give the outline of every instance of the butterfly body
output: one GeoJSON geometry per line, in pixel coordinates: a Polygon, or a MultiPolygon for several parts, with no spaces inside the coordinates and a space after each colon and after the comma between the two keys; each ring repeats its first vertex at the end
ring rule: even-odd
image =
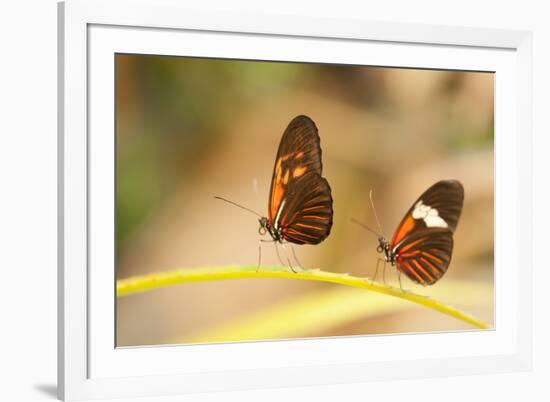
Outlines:
{"type": "Polygon", "coordinates": [[[453,234],[455,230],[462,210],[464,195],[464,190],[462,184],[455,180],[442,180],[433,185],[421,195],[409,210],[397,228],[390,241],[383,237],[379,237],[377,251],[383,253],[385,261],[399,270],[415,282],[425,286],[435,284],[447,270],[451,260],[453,245],[453,234]]]}
{"type": "Polygon", "coordinates": [[[273,240],[282,243],[283,239],[282,234],[281,232],[276,230],[267,217],[260,217],[259,222],[260,226],[258,231],[260,235],[264,235],[267,233],[269,233],[273,240]]]}
{"type": "Polygon", "coordinates": [[[395,261],[397,256],[395,253],[393,253],[389,243],[386,238],[382,237],[378,237],[379,244],[376,250],[380,253],[383,253],[385,261],[389,263],[393,266],[395,265],[395,261]]]}

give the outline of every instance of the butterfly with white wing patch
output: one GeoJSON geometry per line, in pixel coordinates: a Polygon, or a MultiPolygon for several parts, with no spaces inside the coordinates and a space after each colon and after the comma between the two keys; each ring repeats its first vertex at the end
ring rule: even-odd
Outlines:
{"type": "Polygon", "coordinates": [[[398,226],[390,242],[379,235],[377,251],[383,253],[385,261],[389,263],[415,282],[425,286],[435,284],[447,270],[451,260],[453,245],[453,234],[455,230],[462,210],[464,197],[464,189],[461,183],[455,180],[442,180],[433,185],[421,195],[409,210],[398,226]]]}

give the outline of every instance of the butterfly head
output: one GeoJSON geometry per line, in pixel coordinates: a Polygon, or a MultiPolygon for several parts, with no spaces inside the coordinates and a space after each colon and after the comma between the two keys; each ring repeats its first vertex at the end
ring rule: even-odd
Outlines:
{"type": "Polygon", "coordinates": [[[384,252],[388,247],[388,243],[386,239],[383,237],[381,236],[377,238],[379,243],[377,247],[377,252],[380,253],[384,252]]]}
{"type": "Polygon", "coordinates": [[[394,252],[393,252],[389,242],[388,242],[386,238],[380,236],[379,238],[378,236],[378,241],[379,243],[377,247],[377,252],[379,253],[383,253],[385,261],[390,263],[393,265],[395,265],[398,255],[394,252]]]}
{"type": "Polygon", "coordinates": [[[263,236],[269,231],[269,222],[267,217],[262,217],[258,220],[260,225],[260,226],[258,230],[258,233],[263,236]]]}

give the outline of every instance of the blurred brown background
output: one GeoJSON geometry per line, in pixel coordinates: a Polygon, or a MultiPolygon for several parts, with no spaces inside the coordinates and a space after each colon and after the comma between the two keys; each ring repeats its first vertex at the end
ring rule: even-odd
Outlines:
{"type": "MultiPolygon", "coordinates": [[[[350,222],[351,216],[375,226],[368,200],[369,189],[375,189],[375,205],[386,237],[390,237],[400,220],[415,199],[435,181],[447,178],[459,179],[465,187],[464,210],[456,232],[453,260],[446,275],[434,286],[423,288],[404,278],[404,288],[440,298],[493,324],[493,74],[489,73],[203,59],[158,56],[122,55],[116,56],[117,278],[179,268],[233,264],[256,264],[258,256],[258,224],[256,216],[214,199],[214,195],[224,196],[266,215],[268,195],[274,161],[281,135],[292,118],[302,113],[311,117],[318,125],[323,153],[323,174],[331,184],[334,201],[334,224],[331,235],[320,245],[295,247],[303,266],[372,277],[377,259],[375,236],[350,222]]],[[[273,319],[273,311],[309,296],[319,302],[336,290],[334,285],[292,280],[255,279],[184,284],[117,300],[117,346],[127,346],[215,340],[206,334],[250,320],[273,319]]],[[[391,309],[380,296],[366,294],[363,303],[372,307],[368,313],[358,313],[345,321],[324,319],[330,310],[316,311],[324,325],[282,331],[280,337],[328,336],[470,329],[469,325],[407,302],[393,301],[391,309]]],[[[273,245],[263,245],[263,264],[278,264],[273,245]]],[[[386,282],[398,286],[395,268],[386,267],[386,282]]],[[[253,334],[242,339],[256,339],[253,334]]]]}

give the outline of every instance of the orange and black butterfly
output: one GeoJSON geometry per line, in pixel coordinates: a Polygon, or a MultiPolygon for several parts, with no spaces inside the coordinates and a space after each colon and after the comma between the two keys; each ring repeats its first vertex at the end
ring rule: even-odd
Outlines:
{"type": "Polygon", "coordinates": [[[453,234],[456,228],[463,207],[464,191],[462,184],[455,180],[444,180],[436,183],[429,188],[415,201],[398,226],[389,242],[379,234],[377,251],[384,254],[384,260],[397,268],[399,273],[403,273],[413,281],[424,286],[436,283],[446,272],[450,263],[453,249],[453,234]]]}
{"type": "MultiPolygon", "coordinates": [[[[286,241],[295,244],[318,244],[328,237],[333,223],[333,214],[331,190],[327,180],[322,175],[322,163],[320,141],[318,130],[313,120],[306,116],[302,115],[294,118],[289,124],[282,136],[276,158],[271,184],[267,217],[261,216],[255,212],[245,208],[259,216],[259,233],[263,235],[269,233],[274,242],[282,243],[286,241]]],[[[236,204],[220,197],[215,197],[225,201],[236,204]]]]}

